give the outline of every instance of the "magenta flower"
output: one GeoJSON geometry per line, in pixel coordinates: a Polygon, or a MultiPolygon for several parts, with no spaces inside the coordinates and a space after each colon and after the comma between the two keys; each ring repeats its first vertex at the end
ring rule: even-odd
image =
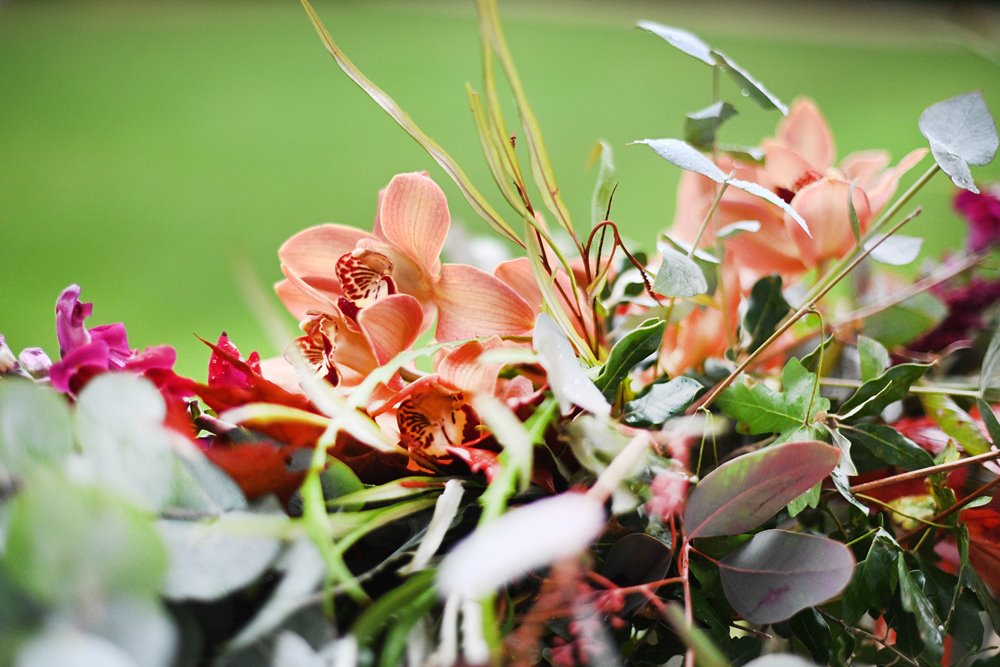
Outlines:
{"type": "Polygon", "coordinates": [[[969,228],[969,233],[967,239],[967,247],[970,252],[975,253],[986,249],[1000,241],[1000,184],[995,184],[977,193],[965,190],[959,191],[954,200],[953,205],[956,211],[966,218],[969,228]]]}
{"type": "Polygon", "coordinates": [[[56,305],[56,324],[61,360],[49,368],[49,377],[53,387],[60,391],[76,393],[94,376],[109,371],[127,371],[141,374],[152,369],[171,369],[176,359],[176,352],[171,346],[154,346],[141,351],[130,349],[125,328],[122,323],[101,325],[88,329],[83,322],[92,314],[93,304],[79,301],[80,289],[79,285],[71,285],[61,293],[56,305]]]}

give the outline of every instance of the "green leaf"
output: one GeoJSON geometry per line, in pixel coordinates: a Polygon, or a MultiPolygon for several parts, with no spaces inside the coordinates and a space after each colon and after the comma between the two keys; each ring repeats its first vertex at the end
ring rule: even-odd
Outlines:
{"type": "Polygon", "coordinates": [[[843,498],[849,503],[861,511],[864,516],[868,516],[871,512],[870,508],[857,499],[850,491],[850,482],[846,472],[838,467],[831,473],[831,477],[834,487],[843,498]]]}
{"type": "Polygon", "coordinates": [[[923,364],[900,364],[890,368],[874,379],[864,382],[839,408],[839,412],[846,419],[857,420],[865,417],[878,415],[886,407],[896,401],[903,399],[907,394],[911,385],[922,377],[931,366],[923,364]]]}
{"type": "Polygon", "coordinates": [[[1000,326],[993,333],[982,363],[979,382],[980,393],[986,401],[997,400],[1000,387],[1000,326]]]}
{"type": "Polygon", "coordinates": [[[820,371],[820,363],[822,359],[825,367],[829,364],[828,348],[833,347],[835,351],[839,350],[839,344],[832,335],[821,341],[813,350],[801,358],[801,362],[804,368],[811,372],[816,373],[820,371]]]}
{"type": "Polygon", "coordinates": [[[857,347],[860,359],[861,382],[872,380],[883,374],[890,364],[890,355],[884,346],[874,339],[860,334],[857,340],[857,347]]]}
{"type": "Polygon", "coordinates": [[[959,443],[968,455],[978,455],[990,451],[990,444],[983,435],[978,425],[965,410],[947,395],[937,394],[921,394],[920,400],[928,417],[935,423],[948,435],[959,443]]]}
{"type": "Polygon", "coordinates": [[[865,559],[858,563],[851,581],[843,593],[843,620],[849,624],[856,624],[868,610],[882,608],[890,598],[896,586],[897,576],[895,561],[901,552],[900,547],[888,532],[880,528],[874,537],[865,559]]]}
{"type": "Polygon", "coordinates": [[[969,169],[969,165],[980,166],[990,163],[996,154],[998,146],[998,137],[994,120],[980,91],[975,91],[937,103],[924,110],[919,120],[920,131],[927,138],[933,155],[941,169],[950,176],[956,186],[979,193],[969,169]]]}
{"type": "Polygon", "coordinates": [[[662,426],[668,419],[684,413],[704,387],[697,380],[682,375],[667,382],[652,385],[644,395],[625,404],[623,420],[628,426],[645,428],[662,426]]]}
{"type": "Polygon", "coordinates": [[[726,102],[719,101],[701,110],[687,114],[684,123],[684,137],[687,142],[700,149],[709,150],[715,145],[717,132],[723,123],[737,114],[736,108],[726,102]]]}
{"type": "Polygon", "coordinates": [[[922,579],[922,574],[918,571],[912,572],[906,567],[904,554],[900,553],[897,557],[896,561],[902,605],[905,610],[914,616],[920,637],[924,644],[924,652],[930,655],[936,664],[941,661],[944,636],[944,626],[926,595],[917,579],[918,574],[922,579]]]}
{"type": "Polygon", "coordinates": [[[828,411],[830,404],[828,399],[819,396],[813,397],[816,384],[816,376],[805,369],[799,361],[793,358],[785,366],[782,377],[783,390],[778,392],[744,374],[736,383],[720,395],[718,403],[723,412],[737,420],[743,432],[751,434],[780,433],[808,424],[816,413],[828,411]]]}
{"type": "Polygon", "coordinates": [[[881,311],[865,319],[865,334],[877,340],[890,349],[908,343],[934,328],[947,315],[948,309],[939,299],[928,292],[922,292],[890,308],[881,311]]]}
{"type": "Polygon", "coordinates": [[[592,226],[605,220],[609,210],[611,201],[616,185],[615,176],[616,172],[611,145],[606,141],[601,140],[595,147],[594,153],[599,155],[600,161],[594,190],[591,201],[591,216],[592,226]]]}
{"type": "Polygon", "coordinates": [[[847,201],[852,233],[857,244],[861,242],[860,221],[854,203],[855,191],[857,187],[856,178],[850,182],[847,201]]]}
{"type": "Polygon", "coordinates": [[[919,255],[923,242],[923,238],[895,234],[886,238],[879,236],[868,240],[864,245],[865,249],[870,251],[870,258],[881,263],[893,266],[902,266],[912,263],[919,255]]]}
{"type": "Polygon", "coordinates": [[[843,544],[825,537],[780,530],[764,530],[753,537],[750,542],[728,555],[719,562],[721,580],[723,591],[737,613],[753,624],[768,624],[786,620],[802,610],[819,604],[837,595],[846,587],[854,572],[855,562],[850,550],[843,544]]]}
{"type": "Polygon", "coordinates": [[[782,509],[790,502],[827,477],[837,464],[840,454],[838,449],[817,441],[807,441],[775,445],[737,457],[718,467],[698,483],[688,498],[684,515],[684,523],[688,539],[739,534],[754,529],[782,509]]]}
{"type": "Polygon", "coordinates": [[[145,515],[103,489],[78,486],[48,472],[33,477],[26,482],[26,488],[11,501],[6,550],[0,564],[14,582],[44,601],[56,604],[84,609],[112,594],[123,594],[154,600],[158,594],[167,564],[164,550],[158,535],[145,515]]]}
{"type": "Polygon", "coordinates": [[[629,372],[645,359],[656,353],[662,340],[666,322],[658,319],[648,319],[617,341],[610,351],[608,358],[594,382],[609,400],[615,396],[621,383],[627,376],[629,372]]]}
{"type": "Polygon", "coordinates": [[[822,480],[807,491],[791,501],[786,508],[790,517],[794,517],[807,508],[814,508],[818,506],[821,497],[822,487],[822,480]]]}
{"type": "Polygon", "coordinates": [[[762,277],[753,286],[749,296],[748,307],[743,322],[744,331],[750,336],[750,342],[746,349],[748,353],[755,350],[769,338],[779,323],[792,308],[782,295],[782,278],[776,275],[762,277]]]}
{"type": "Polygon", "coordinates": [[[72,424],[69,407],[65,398],[52,389],[30,381],[14,380],[0,381],[0,472],[4,467],[13,475],[21,477],[29,475],[38,467],[59,468],[73,450],[72,424]]]}
{"type": "Polygon", "coordinates": [[[79,397],[75,417],[77,434],[83,454],[90,464],[95,480],[106,488],[121,494],[129,500],[147,509],[160,510],[172,495],[176,475],[171,441],[178,436],[163,424],[167,408],[160,393],[150,381],[134,375],[108,373],[97,377],[85,386],[79,397]]]}
{"type": "Polygon", "coordinates": [[[843,433],[854,443],[861,446],[876,458],[890,465],[895,466],[908,470],[914,470],[934,466],[934,460],[928,452],[911,440],[905,437],[892,427],[880,424],[860,424],[849,429],[844,428],[843,433]]]}
{"type": "Polygon", "coordinates": [[[783,115],[787,115],[788,111],[787,106],[747,71],[740,66],[728,56],[721,51],[712,49],[712,53],[718,62],[725,66],[725,70],[736,83],[744,95],[748,95],[760,106],[765,109],[773,109],[778,111],[783,115]]]}
{"type": "Polygon", "coordinates": [[[638,27],[656,35],[678,50],[706,64],[715,67],[716,60],[709,46],[695,35],[685,30],[651,21],[645,20],[637,22],[638,27]]]}
{"type": "Polygon", "coordinates": [[[806,609],[794,616],[789,622],[789,627],[793,634],[809,652],[812,658],[819,664],[829,664],[832,650],[832,637],[829,625],[820,613],[814,609],[806,609]]]}
{"type": "Polygon", "coordinates": [[[986,427],[993,445],[1000,446],[1000,422],[997,418],[990,405],[981,398],[978,398],[977,404],[981,417],[986,427]]]}
{"type": "Polygon", "coordinates": [[[667,603],[664,616],[670,626],[677,635],[694,653],[697,657],[697,666],[702,667],[729,667],[729,662],[712,640],[705,632],[695,625],[687,623],[684,613],[677,603],[667,603]]]}
{"type": "Polygon", "coordinates": [[[990,590],[980,577],[973,567],[969,566],[969,539],[968,528],[962,524],[958,524],[957,539],[960,560],[963,565],[961,573],[964,584],[971,589],[979,601],[990,620],[994,632],[1000,632],[1000,602],[995,598],[990,590]]]}
{"type": "Polygon", "coordinates": [[[701,269],[693,260],[681,253],[669,248],[661,248],[662,262],[657,272],[653,285],[653,291],[668,297],[688,298],[706,293],[708,289],[708,284],[701,269]]]}

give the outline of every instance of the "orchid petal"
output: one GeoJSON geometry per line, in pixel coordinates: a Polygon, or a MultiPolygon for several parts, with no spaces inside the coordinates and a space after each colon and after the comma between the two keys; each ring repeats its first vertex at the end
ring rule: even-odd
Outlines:
{"type": "Polygon", "coordinates": [[[853,153],[845,157],[841,162],[840,166],[846,180],[856,182],[857,186],[867,191],[875,185],[880,175],[890,163],[890,156],[888,152],[883,150],[868,150],[853,153]]]}
{"type": "Polygon", "coordinates": [[[333,276],[336,263],[340,257],[354,250],[362,240],[374,240],[373,235],[351,227],[335,224],[324,224],[308,228],[294,235],[283,244],[277,253],[281,263],[288,266],[295,274],[308,280],[315,276],[333,276]]]}
{"type": "Polygon", "coordinates": [[[543,297],[535,281],[530,262],[526,256],[499,263],[494,273],[497,277],[524,299],[533,310],[537,313],[543,301],[543,297]]]}
{"type": "Polygon", "coordinates": [[[869,199],[870,207],[873,213],[877,213],[883,209],[895,193],[900,179],[904,175],[924,158],[929,151],[925,148],[920,148],[912,151],[908,154],[894,167],[884,172],[878,182],[871,187],[864,188],[869,199]]]}
{"type": "Polygon", "coordinates": [[[814,102],[808,99],[800,98],[794,101],[788,115],[779,123],[776,139],[808,161],[812,168],[821,173],[834,164],[836,150],[833,138],[828,125],[814,102]]]}
{"type": "Polygon", "coordinates": [[[109,371],[109,359],[110,351],[107,343],[102,340],[96,340],[75,348],[63,356],[60,361],[52,365],[49,371],[49,378],[53,387],[58,391],[63,392],[77,391],[80,387],[74,386],[74,381],[79,373],[85,369],[91,374],[95,371],[109,371]]]}
{"type": "Polygon", "coordinates": [[[527,335],[534,327],[534,313],[531,307],[510,287],[494,276],[474,267],[458,264],[444,264],[435,291],[435,302],[438,307],[438,319],[436,337],[440,342],[460,340],[492,335],[527,335]]]}
{"type": "Polygon", "coordinates": [[[501,346],[501,341],[497,336],[482,342],[471,341],[447,353],[437,365],[437,373],[442,380],[455,387],[471,394],[494,394],[501,365],[481,362],[478,358],[486,351],[497,349],[501,346]]]}
{"type": "Polygon", "coordinates": [[[56,320],[57,336],[61,353],[64,355],[76,348],[89,343],[91,338],[83,322],[92,315],[93,303],[81,303],[79,299],[81,290],[79,286],[74,284],[64,289],[57,300],[56,309],[56,320]]]}
{"type": "MultiPolygon", "coordinates": [[[[811,267],[827,260],[842,257],[855,243],[848,205],[851,189],[850,184],[846,181],[824,178],[803,188],[792,200],[792,207],[808,220],[815,233],[812,239],[804,234],[790,217],[786,215],[786,226],[798,245],[804,265],[811,267]]],[[[871,220],[871,210],[867,196],[860,188],[853,188],[853,203],[860,225],[860,232],[864,235],[871,220]]]]}
{"type": "Polygon", "coordinates": [[[444,193],[432,179],[420,172],[396,175],[386,189],[379,208],[379,222],[380,230],[386,241],[400,250],[414,261],[428,276],[436,277],[441,270],[440,256],[450,225],[450,214],[444,193]]]}
{"type": "Polygon", "coordinates": [[[786,189],[794,191],[801,187],[800,181],[811,172],[815,174],[817,179],[821,175],[805,157],[792,148],[773,140],[767,140],[761,143],[766,155],[765,168],[766,172],[776,185],[786,189]]]}
{"type": "Polygon", "coordinates": [[[361,310],[358,316],[358,323],[369,343],[379,365],[386,363],[402,351],[408,349],[420,334],[423,317],[423,310],[420,304],[414,297],[403,294],[396,294],[381,299],[361,310]]]}

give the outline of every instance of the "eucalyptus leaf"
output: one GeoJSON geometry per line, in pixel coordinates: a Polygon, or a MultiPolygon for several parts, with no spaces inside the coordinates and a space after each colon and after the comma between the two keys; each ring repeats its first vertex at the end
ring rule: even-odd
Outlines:
{"type": "Polygon", "coordinates": [[[177,632],[172,619],[159,600],[147,599],[118,595],[105,602],[98,622],[94,623],[92,618],[88,629],[111,641],[129,655],[137,665],[144,667],[168,667],[174,663],[177,632]]]}
{"type": "Polygon", "coordinates": [[[142,667],[131,656],[113,643],[100,636],[83,632],[71,626],[62,624],[52,626],[39,636],[35,637],[22,647],[17,660],[17,667],[142,667]]]}
{"type": "Polygon", "coordinates": [[[873,456],[882,462],[908,470],[914,470],[934,466],[934,460],[928,452],[890,426],[879,424],[861,424],[842,431],[852,442],[864,448],[873,456]]]}
{"type": "Polygon", "coordinates": [[[672,417],[678,416],[684,413],[704,387],[700,382],[685,376],[678,376],[667,382],[652,385],[646,393],[625,405],[623,420],[629,426],[646,428],[660,426],[672,417]]]}
{"type": "Polygon", "coordinates": [[[688,143],[680,140],[669,138],[645,139],[632,142],[634,144],[644,144],[648,146],[659,156],[679,168],[699,174],[721,184],[727,180],[727,175],[706,156],[688,143]]]}
{"type": "Polygon", "coordinates": [[[778,207],[787,215],[805,232],[807,236],[812,237],[812,233],[806,221],[795,209],[769,189],[763,187],[757,183],[733,178],[726,180],[731,187],[735,187],[764,200],[778,207]]]}
{"type": "Polygon", "coordinates": [[[245,648],[261,637],[278,628],[285,619],[310,601],[312,594],[321,583],[326,570],[323,560],[314,544],[308,539],[303,537],[294,542],[284,554],[279,563],[279,568],[283,574],[282,579],[266,603],[230,643],[230,649],[245,648]]]}
{"type": "Polygon", "coordinates": [[[748,353],[754,351],[774,333],[776,327],[787,314],[791,311],[791,307],[785,299],[782,293],[782,278],[776,275],[762,277],[754,284],[749,295],[747,311],[743,319],[743,330],[750,337],[750,341],[746,349],[748,353]]]}
{"type": "Polygon", "coordinates": [[[571,344],[556,323],[549,315],[542,313],[537,317],[533,340],[534,347],[539,356],[539,360],[546,372],[550,388],[558,401],[562,414],[569,414],[574,404],[596,415],[605,416],[610,415],[610,405],[596,385],[584,372],[571,344]]]}
{"type": "Polygon", "coordinates": [[[94,477],[105,488],[114,490],[136,504],[151,510],[159,510],[166,504],[173,491],[175,473],[171,441],[177,436],[163,424],[166,413],[165,401],[153,384],[147,380],[133,375],[108,373],[94,378],[80,393],[75,416],[78,439],[84,456],[91,466],[94,477]]]}
{"type": "Polygon", "coordinates": [[[229,513],[214,521],[196,522],[169,520],[160,521],[157,526],[169,553],[169,566],[163,586],[163,596],[171,600],[211,601],[233,593],[252,583],[268,569],[281,550],[281,541],[271,537],[242,534],[238,526],[242,513],[229,513]]]}
{"type": "Polygon", "coordinates": [[[882,236],[873,238],[867,241],[864,246],[866,250],[870,250],[870,257],[881,263],[894,266],[902,266],[912,263],[919,255],[923,242],[923,238],[895,234],[887,237],[882,236]]]}
{"type": "Polygon", "coordinates": [[[788,109],[786,105],[753,76],[724,53],[713,49],[712,54],[718,62],[724,65],[726,71],[740,88],[742,93],[747,95],[763,108],[777,110],[783,115],[787,115],[788,109]]]}
{"type": "Polygon", "coordinates": [[[656,353],[662,340],[666,322],[658,319],[647,319],[616,342],[609,353],[608,358],[594,382],[607,398],[613,398],[622,382],[631,370],[644,360],[656,353]]]}
{"type": "Polygon", "coordinates": [[[939,102],[925,109],[919,120],[920,131],[927,138],[933,155],[941,169],[950,176],[956,186],[979,193],[968,166],[982,166],[992,161],[998,148],[998,137],[994,120],[980,91],[975,91],[939,102]]]}
{"type": "Polygon", "coordinates": [[[727,239],[742,233],[755,233],[759,231],[761,227],[761,222],[752,220],[739,221],[728,224],[718,230],[715,235],[718,240],[727,239]]]}
{"type": "Polygon", "coordinates": [[[637,27],[657,35],[678,50],[710,66],[716,66],[716,60],[710,47],[694,34],[682,29],[647,20],[637,21],[637,27]]]}
{"type": "Polygon", "coordinates": [[[762,199],[776,206],[795,221],[808,236],[813,236],[807,223],[795,209],[769,189],[763,187],[756,183],[734,178],[726,174],[711,160],[691,145],[683,141],[670,138],[635,140],[631,144],[643,144],[649,146],[657,155],[678,167],[704,176],[718,183],[724,183],[762,199]]]}
{"type": "Polygon", "coordinates": [[[51,388],[29,381],[13,379],[0,381],[0,470],[5,468],[12,474],[18,476],[28,475],[38,466],[58,468],[73,451],[72,420],[67,400],[51,388]]]}
{"type": "Polygon", "coordinates": [[[687,142],[698,148],[708,150],[715,145],[717,132],[723,123],[737,114],[736,108],[724,101],[718,101],[701,110],[687,114],[684,123],[684,135],[687,142]]]}
{"type": "Polygon", "coordinates": [[[846,546],[829,538],[781,530],[766,530],[757,534],[746,544],[724,558],[719,563],[723,591],[735,610],[746,620],[756,624],[768,624],[786,620],[802,610],[819,604],[839,594],[850,581],[855,565],[853,556],[846,546]]]}
{"type": "Polygon", "coordinates": [[[688,298],[706,293],[708,289],[708,284],[700,267],[690,258],[678,252],[668,249],[661,250],[662,262],[657,272],[653,285],[654,291],[667,297],[688,298]]]}
{"type": "Polygon", "coordinates": [[[805,441],[773,446],[740,456],[718,467],[698,483],[690,495],[685,508],[684,523],[688,538],[736,535],[753,529],[771,517],[793,500],[822,480],[836,467],[840,456],[839,449],[818,441],[805,441]]]}
{"type": "Polygon", "coordinates": [[[72,608],[84,608],[112,594],[131,595],[141,599],[152,599],[157,595],[166,570],[166,555],[158,535],[146,516],[140,511],[101,488],[78,486],[50,473],[32,476],[24,490],[11,500],[6,550],[0,563],[14,582],[44,601],[72,608]]]}

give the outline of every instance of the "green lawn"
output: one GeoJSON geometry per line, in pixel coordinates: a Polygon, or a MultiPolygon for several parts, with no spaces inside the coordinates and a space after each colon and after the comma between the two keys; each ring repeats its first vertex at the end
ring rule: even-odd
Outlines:
{"type": "MultiPolygon", "coordinates": [[[[378,189],[396,172],[427,169],[443,184],[444,174],[341,74],[320,46],[297,1],[124,2],[91,3],[8,2],[0,7],[0,329],[14,348],[40,344],[56,355],[52,307],[59,290],[75,281],[96,305],[93,323],[125,321],[135,346],[169,342],[179,349],[179,370],[201,377],[208,354],[193,334],[214,338],[224,328],[242,347],[275,353],[241,295],[233,266],[245,257],[266,284],[279,277],[275,251],[283,240],[302,227],[329,220],[369,227],[378,189]]],[[[710,91],[707,69],[630,26],[641,17],[684,25],[725,50],[787,101],[801,93],[817,99],[833,126],[840,152],[884,146],[896,156],[924,143],[915,123],[925,105],[979,87],[994,110],[1000,112],[999,66],[956,41],[931,6],[917,5],[906,15],[789,14],[769,5],[749,11],[740,3],[716,20],[713,4],[679,7],[637,2],[585,3],[564,1],[535,6],[523,0],[506,7],[508,36],[553,154],[563,193],[581,226],[586,223],[592,177],[585,159],[595,141],[605,137],[615,148],[621,182],[613,216],[630,238],[650,248],[657,231],[670,223],[677,173],[643,147],[626,147],[630,139],[679,135],[683,113],[708,104],[710,91]]],[[[491,192],[468,111],[463,84],[478,81],[479,56],[471,3],[434,2],[318,2],[318,9],[347,52],[463,164],[481,188],[491,192]]],[[[964,231],[948,209],[949,183],[939,177],[919,200],[926,212],[913,228],[929,235],[933,249],[960,244],[964,231]]],[[[753,142],[773,131],[777,118],[744,102],[724,139],[753,142]]],[[[449,183],[454,218],[483,230],[449,183]]],[[[983,180],[1000,178],[996,164],[975,173],[983,180]]]]}

